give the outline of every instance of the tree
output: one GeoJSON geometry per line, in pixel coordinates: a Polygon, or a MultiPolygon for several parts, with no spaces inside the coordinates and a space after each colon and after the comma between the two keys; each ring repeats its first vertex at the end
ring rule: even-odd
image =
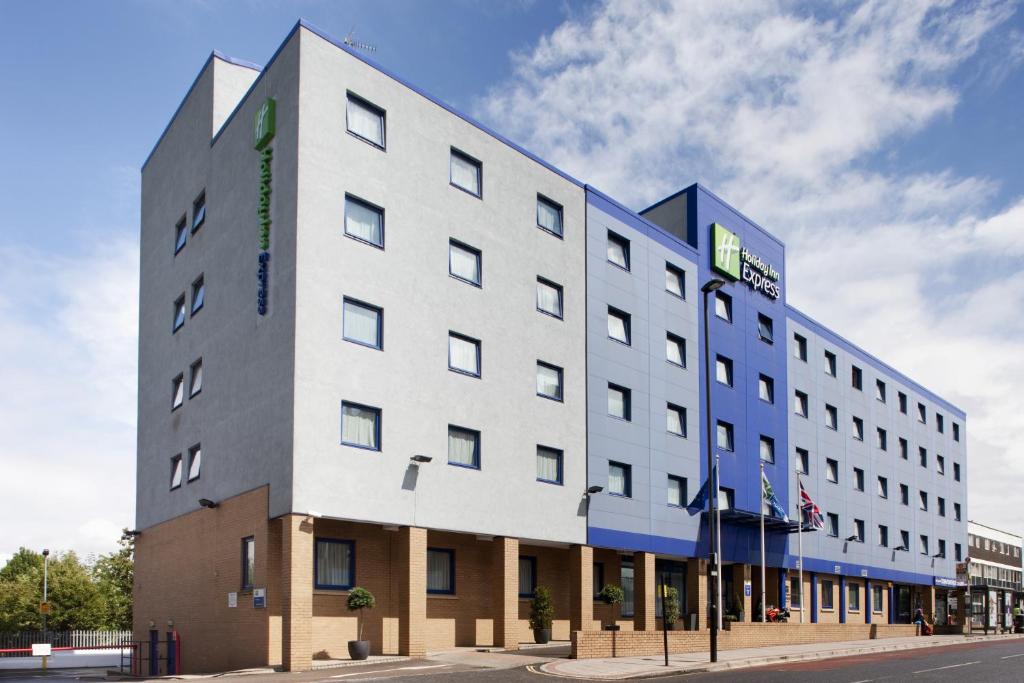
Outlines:
{"type": "Polygon", "coordinates": [[[134,562],[134,538],[126,532],[119,541],[119,549],[112,553],[100,556],[92,566],[92,574],[103,603],[103,628],[115,630],[128,630],[132,628],[132,622],[134,562]]]}

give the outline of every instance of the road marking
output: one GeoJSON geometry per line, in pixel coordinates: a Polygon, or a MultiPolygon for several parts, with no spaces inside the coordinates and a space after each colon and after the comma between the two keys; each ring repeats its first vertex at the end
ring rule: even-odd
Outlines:
{"type": "Polygon", "coordinates": [[[854,683],[870,683],[875,679],[863,679],[865,680],[851,682],[854,683]]]}
{"type": "Polygon", "coordinates": [[[948,669],[962,667],[980,663],[980,661],[972,661],[974,662],[969,662],[951,665],[929,669],[911,672],[914,674],[918,674],[948,669]]]}
{"type": "Polygon", "coordinates": [[[329,677],[335,679],[361,675],[371,675],[381,673],[399,671],[418,670],[449,667],[453,665],[450,664],[438,664],[434,665],[425,665],[402,667],[389,669],[370,671],[362,671],[336,675],[329,677]]]}
{"type": "Polygon", "coordinates": [[[1019,657],[1024,656],[1024,653],[1019,653],[1021,654],[1017,654],[1006,656],[1001,657],[1001,659],[1005,659],[1019,657]]]}

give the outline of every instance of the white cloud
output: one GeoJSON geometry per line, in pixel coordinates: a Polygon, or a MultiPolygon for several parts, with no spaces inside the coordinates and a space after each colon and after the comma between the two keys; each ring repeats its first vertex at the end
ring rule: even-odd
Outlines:
{"type": "Polygon", "coordinates": [[[1019,36],[1006,20],[1018,10],[1016,2],[869,1],[856,5],[726,1],[641,3],[615,0],[570,19],[526,53],[515,55],[515,73],[479,102],[478,116],[570,173],[639,208],[699,180],[787,242],[787,288],[790,302],[967,410],[971,517],[1024,532],[1024,512],[1009,505],[1024,475],[1018,444],[1024,442],[1024,414],[1019,397],[1024,377],[1024,325],[1013,316],[1024,307],[1024,197],[993,208],[999,179],[965,176],[950,168],[936,172],[907,171],[900,162],[897,144],[954,113],[962,97],[963,73],[973,67],[980,44],[1019,36]]]}

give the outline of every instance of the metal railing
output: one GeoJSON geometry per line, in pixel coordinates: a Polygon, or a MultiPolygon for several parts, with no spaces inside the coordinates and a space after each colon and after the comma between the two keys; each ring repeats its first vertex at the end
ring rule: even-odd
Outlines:
{"type": "Polygon", "coordinates": [[[84,648],[100,648],[126,646],[131,643],[132,637],[131,631],[92,631],[84,630],[50,631],[39,631],[26,631],[7,633],[0,633],[0,657],[25,656],[19,652],[9,652],[30,649],[33,644],[48,643],[55,648],[67,649],[84,648]]]}

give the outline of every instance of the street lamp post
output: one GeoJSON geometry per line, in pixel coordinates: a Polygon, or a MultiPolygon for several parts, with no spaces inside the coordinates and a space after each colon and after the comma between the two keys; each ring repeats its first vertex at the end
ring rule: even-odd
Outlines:
{"type": "MultiPolygon", "coordinates": [[[[43,598],[44,606],[48,601],[48,562],[49,550],[45,548],[42,552],[44,559],[44,575],[43,598]]],[[[43,609],[42,620],[44,638],[47,638],[47,618],[48,606],[43,609]]]]}
{"type": "Polygon", "coordinates": [[[706,450],[708,486],[709,572],[711,579],[709,590],[711,607],[710,614],[710,662],[717,662],[718,619],[717,614],[720,607],[717,601],[719,576],[719,558],[717,552],[717,532],[714,513],[718,505],[716,488],[713,488],[712,480],[714,464],[713,458],[712,423],[711,414],[710,345],[708,305],[709,295],[726,284],[724,280],[714,278],[702,285],[703,305],[705,372],[705,413],[707,446],[706,450]]]}

